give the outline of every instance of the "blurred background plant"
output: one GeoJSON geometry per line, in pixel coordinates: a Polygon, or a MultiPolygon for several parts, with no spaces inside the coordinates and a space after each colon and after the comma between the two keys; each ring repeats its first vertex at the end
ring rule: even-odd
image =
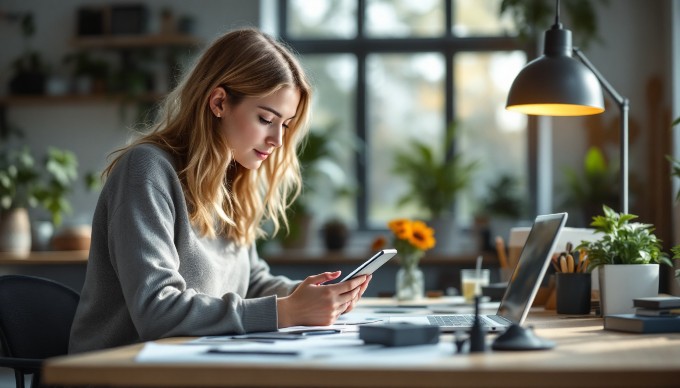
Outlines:
{"type": "Polygon", "coordinates": [[[587,152],[583,161],[583,171],[578,171],[569,167],[564,170],[565,178],[565,184],[561,189],[561,209],[569,211],[572,225],[583,227],[587,226],[590,220],[600,213],[603,205],[614,208],[619,204],[619,181],[616,170],[609,166],[601,150],[596,147],[591,147],[587,152]]]}
{"type": "MultiPolygon", "coordinates": [[[[554,23],[555,5],[555,0],[502,0],[500,6],[499,15],[509,14],[517,27],[520,38],[525,40],[534,39],[545,31],[545,29],[554,23]]],[[[571,0],[562,2],[564,17],[569,18],[569,27],[574,33],[574,39],[575,45],[585,49],[594,41],[599,43],[601,40],[597,31],[597,17],[593,0],[571,0]]],[[[600,4],[608,4],[608,0],[600,0],[600,4]]]]}
{"type": "MultiPolygon", "coordinates": [[[[412,203],[423,209],[427,210],[431,219],[437,219],[453,211],[453,206],[459,193],[468,188],[478,165],[477,161],[466,161],[463,154],[459,152],[449,157],[445,155],[445,146],[441,150],[437,150],[425,143],[414,139],[407,148],[396,152],[392,172],[403,177],[408,184],[408,189],[398,200],[398,206],[402,206],[412,203]]],[[[453,123],[447,127],[445,145],[451,144],[455,138],[456,124],[453,123]]]]}
{"type": "MultiPolygon", "coordinates": [[[[342,163],[342,155],[346,154],[347,149],[359,149],[358,139],[338,130],[338,123],[332,123],[322,128],[313,128],[308,135],[298,155],[300,161],[303,187],[301,195],[292,204],[287,211],[289,226],[288,230],[282,229],[275,237],[285,248],[302,248],[307,245],[310,230],[316,216],[321,216],[325,209],[319,209],[319,203],[326,204],[331,203],[356,193],[356,186],[349,174],[344,171],[342,163]]],[[[330,220],[317,220],[323,222],[331,220],[337,225],[343,219],[335,215],[325,215],[330,220]]]]}
{"type": "Polygon", "coordinates": [[[78,165],[76,156],[73,152],[52,147],[48,147],[43,164],[37,165],[30,149],[26,146],[11,150],[6,149],[0,150],[0,205],[3,210],[34,207],[40,206],[48,212],[54,225],[59,226],[63,219],[63,215],[71,212],[71,206],[68,197],[73,185],[78,178],[78,165]]]}
{"type": "Polygon", "coordinates": [[[489,184],[486,198],[482,202],[482,206],[480,213],[486,214],[490,217],[497,217],[513,219],[519,219],[525,214],[526,208],[526,202],[520,193],[520,183],[518,177],[510,173],[505,173],[489,184]]]}

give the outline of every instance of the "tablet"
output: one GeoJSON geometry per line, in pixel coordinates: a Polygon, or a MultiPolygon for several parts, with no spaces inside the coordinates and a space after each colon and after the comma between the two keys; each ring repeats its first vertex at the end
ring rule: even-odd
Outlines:
{"type": "Polygon", "coordinates": [[[397,254],[397,249],[384,249],[379,251],[359,266],[339,282],[343,282],[351,279],[358,276],[371,274],[375,271],[381,266],[397,254]]]}

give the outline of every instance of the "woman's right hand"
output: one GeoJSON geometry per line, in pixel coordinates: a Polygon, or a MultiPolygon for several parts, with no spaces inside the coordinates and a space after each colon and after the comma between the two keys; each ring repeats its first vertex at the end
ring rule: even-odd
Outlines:
{"type": "Polygon", "coordinates": [[[278,324],[279,328],[299,325],[310,326],[324,326],[333,324],[341,314],[345,312],[354,300],[358,299],[365,288],[361,286],[369,280],[368,276],[363,275],[341,283],[333,284],[323,284],[339,277],[340,271],[328,272],[317,275],[307,277],[289,296],[278,298],[277,303],[278,324]]]}

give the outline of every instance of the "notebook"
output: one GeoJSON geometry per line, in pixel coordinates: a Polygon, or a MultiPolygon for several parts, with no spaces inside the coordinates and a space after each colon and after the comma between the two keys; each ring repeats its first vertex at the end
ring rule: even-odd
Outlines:
{"type": "MultiPolygon", "coordinates": [[[[486,331],[502,331],[513,323],[521,325],[525,319],[536,295],[550,262],[550,258],[567,219],[567,212],[537,216],[532,226],[514,271],[510,279],[496,314],[479,315],[486,331]]],[[[471,328],[474,318],[474,314],[452,314],[440,315],[414,316],[389,316],[388,323],[406,323],[438,325],[441,331],[449,332],[467,329],[471,328]]]]}

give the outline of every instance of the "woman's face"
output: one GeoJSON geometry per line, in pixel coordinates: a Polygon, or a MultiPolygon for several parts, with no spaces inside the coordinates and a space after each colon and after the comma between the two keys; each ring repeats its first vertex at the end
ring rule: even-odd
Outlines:
{"type": "Polygon", "coordinates": [[[296,110],[300,99],[299,89],[292,87],[285,87],[268,96],[260,98],[251,97],[245,98],[238,104],[234,106],[224,103],[225,110],[221,117],[221,129],[226,137],[227,143],[232,149],[234,160],[247,169],[258,169],[264,160],[278,148],[282,146],[282,138],[289,124],[296,114],[296,110]]]}

